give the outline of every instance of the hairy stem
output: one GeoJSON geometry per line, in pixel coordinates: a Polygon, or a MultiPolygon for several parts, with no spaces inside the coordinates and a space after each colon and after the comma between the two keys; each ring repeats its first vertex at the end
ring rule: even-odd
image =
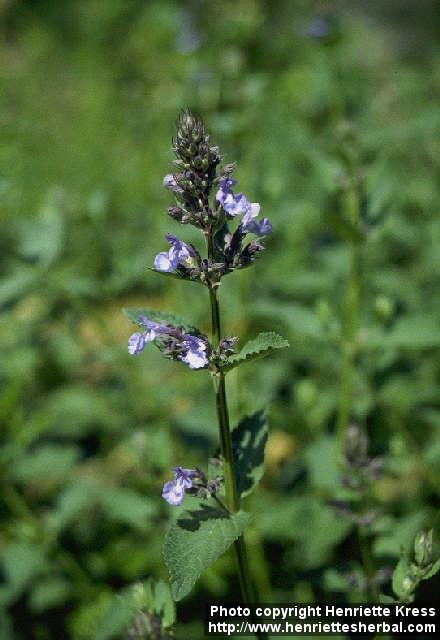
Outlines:
{"type": "MultiPolygon", "coordinates": [[[[234,469],[232,443],[224,373],[220,371],[213,376],[216,399],[216,406],[219,430],[220,443],[225,485],[225,503],[230,512],[234,513],[240,510],[240,497],[237,487],[234,469]]],[[[240,586],[243,602],[248,604],[255,601],[253,587],[250,575],[247,551],[244,535],[241,535],[234,543],[240,586]]],[[[221,330],[220,313],[218,297],[218,288],[214,285],[210,284],[208,288],[211,308],[212,331],[212,340],[214,348],[219,345],[221,338],[221,330]]],[[[214,247],[213,234],[211,231],[207,236],[208,257],[212,260],[214,256],[214,247]]],[[[260,640],[267,640],[267,635],[261,632],[256,634],[260,640]]]]}
{"type": "MultiPolygon", "coordinates": [[[[216,399],[216,404],[220,441],[220,446],[225,484],[225,500],[228,510],[233,513],[237,512],[240,508],[240,497],[238,492],[234,470],[232,444],[230,432],[229,415],[227,403],[225,383],[225,376],[223,372],[219,372],[213,376],[216,399]]],[[[246,604],[253,601],[253,593],[249,571],[246,546],[243,535],[234,542],[234,545],[237,559],[240,584],[243,600],[246,604]]],[[[219,306],[216,289],[209,288],[212,314],[212,332],[216,347],[220,340],[219,306]]]]}

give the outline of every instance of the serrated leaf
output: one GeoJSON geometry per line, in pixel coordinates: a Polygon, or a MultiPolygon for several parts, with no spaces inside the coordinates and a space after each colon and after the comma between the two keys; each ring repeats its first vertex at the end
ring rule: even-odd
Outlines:
{"type": "Polygon", "coordinates": [[[264,472],[264,457],[265,447],[268,436],[268,425],[263,411],[259,411],[251,415],[244,417],[233,431],[231,435],[232,441],[235,446],[235,458],[234,463],[238,490],[242,498],[252,492],[260,480],[264,472]]]}
{"type": "Polygon", "coordinates": [[[123,312],[130,321],[139,326],[143,326],[139,319],[142,315],[155,322],[182,327],[186,332],[198,335],[201,332],[196,328],[186,323],[186,321],[180,317],[174,314],[155,310],[147,308],[136,309],[124,308],[123,312]]]}
{"type": "Polygon", "coordinates": [[[171,589],[174,600],[179,601],[188,594],[202,573],[222,555],[241,534],[250,521],[250,515],[242,511],[235,514],[229,514],[219,509],[200,503],[197,509],[183,512],[171,526],[166,534],[164,546],[164,558],[170,574],[171,589]]]}
{"type": "Polygon", "coordinates": [[[245,362],[253,361],[253,360],[264,357],[272,353],[274,350],[284,348],[289,346],[289,342],[274,332],[264,332],[259,334],[256,338],[246,343],[239,353],[230,356],[223,367],[223,371],[227,372],[245,362]]]}

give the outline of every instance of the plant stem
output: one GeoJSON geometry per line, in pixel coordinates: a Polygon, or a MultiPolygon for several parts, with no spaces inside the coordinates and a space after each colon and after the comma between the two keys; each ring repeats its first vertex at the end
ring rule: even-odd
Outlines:
{"type": "MultiPolygon", "coordinates": [[[[222,371],[218,371],[213,376],[220,441],[220,447],[222,459],[225,485],[225,502],[228,509],[232,514],[240,510],[240,497],[237,487],[234,469],[232,444],[230,430],[229,414],[226,394],[225,375],[222,371]]],[[[255,601],[255,597],[249,569],[248,558],[245,540],[243,533],[234,543],[234,547],[237,561],[240,586],[243,602],[249,604],[255,601]]],[[[212,340],[214,348],[218,347],[221,339],[221,330],[220,313],[218,297],[218,288],[215,284],[208,285],[211,309],[211,326],[212,340]]],[[[214,244],[212,230],[207,235],[208,258],[212,260],[214,256],[214,244]]],[[[257,632],[256,636],[261,640],[267,640],[267,635],[262,632],[257,632]]]]}
{"type": "Polygon", "coordinates": [[[371,552],[370,541],[362,530],[358,527],[358,539],[362,563],[367,581],[366,592],[367,602],[372,603],[377,603],[379,600],[377,590],[374,584],[375,572],[374,563],[371,552]]]}
{"type": "MultiPolygon", "coordinates": [[[[349,272],[345,296],[342,347],[342,356],[339,403],[336,432],[339,454],[342,455],[346,431],[350,422],[352,409],[355,371],[355,362],[357,347],[356,343],[359,324],[359,316],[361,289],[362,247],[357,241],[351,241],[349,246],[350,254],[349,272]]],[[[360,215],[359,193],[354,189],[348,195],[348,213],[353,222],[358,222],[360,215]]]]}
{"type": "MultiPolygon", "coordinates": [[[[233,462],[233,455],[225,382],[225,374],[220,371],[213,376],[216,399],[216,406],[219,429],[220,445],[225,485],[225,502],[228,509],[232,514],[240,510],[240,499],[237,488],[233,462]]],[[[246,574],[247,565],[246,552],[244,545],[238,544],[242,537],[235,542],[239,566],[240,580],[244,601],[249,602],[250,589],[248,586],[249,578],[246,574]]],[[[209,287],[212,317],[212,335],[214,346],[218,346],[221,338],[221,329],[217,289],[209,287]]]]}

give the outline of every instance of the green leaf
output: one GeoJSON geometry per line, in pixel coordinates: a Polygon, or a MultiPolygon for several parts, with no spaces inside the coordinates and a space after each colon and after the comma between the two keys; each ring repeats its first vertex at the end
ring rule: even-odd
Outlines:
{"type": "Polygon", "coordinates": [[[164,558],[170,574],[171,589],[174,600],[179,601],[188,594],[202,573],[223,554],[236,539],[240,536],[250,520],[250,515],[242,511],[235,514],[229,514],[217,508],[200,503],[197,509],[183,512],[171,526],[166,534],[164,546],[164,558]]]}
{"type": "Polygon", "coordinates": [[[312,486],[320,490],[332,490],[339,485],[340,470],[338,466],[336,444],[335,440],[330,436],[325,435],[317,439],[305,448],[304,455],[305,460],[310,476],[310,482],[312,486]]]}
{"type": "Polygon", "coordinates": [[[40,613],[63,604],[68,598],[71,590],[71,586],[69,582],[63,578],[59,577],[49,577],[41,580],[33,587],[29,597],[29,602],[33,611],[40,613]]]}
{"type": "Polygon", "coordinates": [[[156,506],[152,501],[133,490],[125,487],[105,487],[100,496],[100,502],[108,517],[114,520],[138,529],[140,531],[144,531],[151,525],[151,521],[156,511],[156,506]]]}
{"type": "Polygon", "coordinates": [[[30,219],[28,223],[20,227],[21,234],[21,240],[19,248],[23,256],[32,260],[40,262],[44,266],[50,265],[61,253],[63,248],[65,236],[64,221],[63,213],[56,201],[60,196],[55,192],[49,195],[48,201],[42,208],[34,218],[30,219]]]}
{"type": "Polygon", "coordinates": [[[115,640],[126,636],[128,628],[134,623],[143,631],[142,638],[152,637],[154,632],[158,632],[157,626],[159,623],[162,633],[160,637],[164,639],[169,637],[164,631],[173,625],[175,621],[175,605],[168,585],[161,581],[156,583],[151,578],[144,582],[135,583],[112,597],[101,618],[95,640],[115,640]]]}
{"type": "Polygon", "coordinates": [[[421,579],[423,580],[427,580],[431,578],[435,575],[440,571],[440,557],[431,567],[427,569],[426,573],[424,573],[421,579]]]}
{"type": "Polygon", "coordinates": [[[170,272],[162,271],[159,270],[151,267],[147,267],[148,270],[166,277],[180,280],[189,279],[187,278],[177,271],[170,272]]]}
{"type": "Polygon", "coordinates": [[[392,347],[406,349],[428,349],[438,347],[440,343],[440,330],[438,320],[421,314],[419,315],[412,315],[406,316],[397,322],[386,338],[386,344],[392,347]]]}
{"type": "Polygon", "coordinates": [[[35,578],[44,572],[47,564],[46,553],[44,548],[36,544],[23,542],[17,542],[9,545],[2,549],[0,556],[0,567],[7,583],[7,590],[3,592],[0,600],[0,604],[8,604],[17,598],[35,578]]]}
{"type": "Polygon", "coordinates": [[[13,476],[16,480],[28,483],[35,482],[56,482],[64,479],[74,467],[80,455],[80,449],[76,446],[64,446],[57,444],[46,444],[39,447],[17,460],[12,469],[13,476]]]}
{"type": "Polygon", "coordinates": [[[284,348],[289,346],[289,342],[279,335],[273,332],[262,332],[253,340],[247,342],[240,352],[229,357],[224,366],[223,367],[223,371],[227,372],[245,362],[249,362],[266,356],[272,353],[274,350],[284,348]]]}
{"type": "Polygon", "coordinates": [[[176,615],[175,605],[170,590],[169,585],[159,580],[154,586],[153,595],[154,601],[153,599],[152,609],[156,614],[161,616],[163,628],[169,628],[175,623],[176,615]]]}
{"type": "Polygon", "coordinates": [[[143,326],[139,319],[142,315],[155,322],[173,325],[182,327],[187,332],[198,335],[201,332],[196,328],[186,323],[184,319],[174,314],[166,312],[158,311],[147,308],[136,309],[124,308],[123,312],[130,321],[139,326],[143,326]]]}
{"type": "Polygon", "coordinates": [[[276,498],[272,495],[261,492],[259,499],[259,516],[255,523],[262,535],[269,540],[274,540],[283,544],[292,540],[295,544],[286,546],[286,556],[294,565],[302,570],[309,570],[316,569],[330,561],[331,556],[335,549],[350,532],[352,528],[352,523],[346,519],[339,518],[334,509],[327,505],[325,499],[309,493],[296,496],[294,500],[290,500],[285,497],[276,498]]]}
{"type": "Polygon", "coordinates": [[[398,557],[401,549],[409,553],[412,547],[415,535],[419,529],[423,528],[429,516],[427,511],[423,509],[419,509],[418,511],[404,515],[400,518],[390,518],[387,526],[383,529],[381,533],[375,537],[373,544],[373,554],[376,556],[393,556],[398,557]]]}
{"type": "Polygon", "coordinates": [[[234,463],[238,490],[242,497],[248,495],[256,487],[264,473],[264,457],[265,447],[268,436],[268,425],[263,411],[259,411],[251,415],[244,417],[232,432],[231,436],[233,443],[237,446],[236,455],[234,463]]]}

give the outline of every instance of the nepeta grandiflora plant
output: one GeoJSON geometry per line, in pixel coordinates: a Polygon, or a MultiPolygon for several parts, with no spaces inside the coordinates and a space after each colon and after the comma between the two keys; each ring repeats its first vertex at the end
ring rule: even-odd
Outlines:
{"type": "Polygon", "coordinates": [[[262,238],[272,232],[272,226],[268,218],[259,218],[260,204],[249,202],[243,194],[234,192],[233,165],[220,166],[222,158],[217,147],[211,145],[203,123],[189,111],[182,111],[179,117],[176,136],[173,142],[176,172],[165,177],[164,185],[175,196],[175,205],[167,209],[171,218],[179,223],[191,225],[200,231],[205,243],[205,255],[194,245],[181,241],[174,235],[167,235],[168,249],[159,253],[154,260],[154,270],[184,280],[197,281],[208,289],[211,321],[211,337],[170,315],[146,310],[127,311],[127,316],[141,328],[129,338],[128,350],[131,355],[138,355],[149,342],[154,343],[165,357],[182,362],[193,370],[206,370],[211,375],[214,385],[219,432],[220,453],[206,471],[178,466],[174,468],[174,478],[164,484],[162,496],[171,505],[180,505],[188,494],[199,501],[191,511],[183,512],[171,526],[166,536],[164,550],[165,561],[170,572],[173,597],[178,600],[187,595],[201,573],[233,544],[235,549],[242,596],[247,603],[253,599],[243,532],[251,517],[241,509],[241,498],[252,491],[262,475],[267,426],[261,411],[245,417],[231,433],[225,383],[227,372],[243,363],[266,355],[275,349],[287,346],[287,342],[274,333],[263,333],[236,352],[237,337],[224,336],[222,332],[218,292],[223,276],[252,265],[263,249],[262,238]]]}

